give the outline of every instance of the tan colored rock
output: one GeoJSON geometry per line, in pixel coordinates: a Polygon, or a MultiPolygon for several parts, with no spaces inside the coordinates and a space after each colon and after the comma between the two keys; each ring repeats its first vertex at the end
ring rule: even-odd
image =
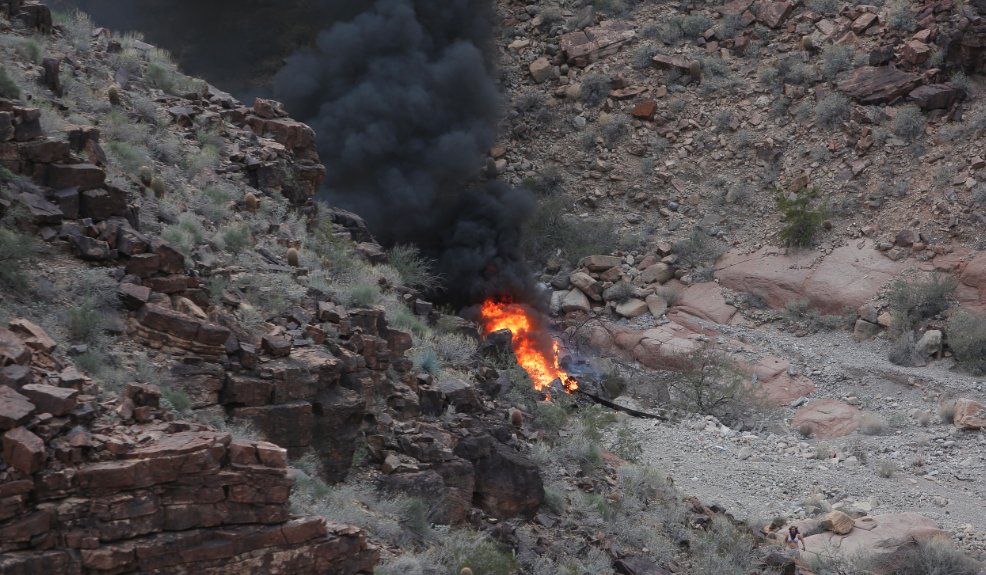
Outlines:
{"type": "Polygon", "coordinates": [[[562,299],[561,306],[561,310],[566,313],[577,312],[588,313],[591,307],[588,297],[579,289],[573,289],[562,299]]]}
{"type": "Polygon", "coordinates": [[[641,284],[645,285],[647,284],[658,283],[662,284],[670,280],[674,275],[674,270],[667,263],[656,263],[644,269],[638,277],[641,284]]]}
{"type": "Polygon", "coordinates": [[[667,301],[659,295],[655,294],[646,296],[645,301],[651,314],[656,318],[660,318],[667,311],[668,305],[667,301]]]}
{"type": "Polygon", "coordinates": [[[822,520],[821,525],[825,530],[841,535],[849,534],[853,529],[855,523],[853,518],[842,512],[836,510],[828,513],[822,520]]]}
{"type": "Polygon", "coordinates": [[[626,318],[630,319],[638,317],[650,311],[645,301],[633,298],[617,305],[615,308],[616,313],[626,318]]]}
{"type": "Polygon", "coordinates": [[[558,70],[546,57],[540,57],[529,65],[529,72],[536,83],[540,84],[545,82],[558,76],[558,70]]]}
{"type": "Polygon", "coordinates": [[[791,427],[798,430],[807,429],[811,431],[812,436],[823,439],[839,437],[850,434],[858,428],[862,413],[855,407],[840,401],[829,399],[820,399],[812,401],[799,409],[794,415],[791,422],[791,427]]]}
{"type": "Polygon", "coordinates": [[[953,423],[957,428],[965,430],[977,430],[986,428],[986,405],[970,399],[960,399],[955,401],[955,411],[953,423]]]}
{"type": "Polygon", "coordinates": [[[606,271],[616,266],[620,266],[622,262],[621,258],[616,256],[600,255],[591,255],[584,258],[581,262],[581,266],[586,268],[589,272],[598,273],[606,271]]]}
{"type": "Polygon", "coordinates": [[[588,274],[584,272],[576,272],[570,275],[570,283],[582,293],[596,301],[602,301],[603,285],[588,274]]]}
{"type": "Polygon", "coordinates": [[[25,365],[30,362],[31,356],[31,350],[24,343],[18,335],[8,329],[0,328],[0,367],[11,365],[25,365]]]}
{"type": "Polygon", "coordinates": [[[727,325],[736,313],[737,309],[727,303],[718,284],[708,282],[691,285],[682,291],[679,300],[674,307],[675,313],[681,312],[710,322],[727,325]]]}
{"type": "Polygon", "coordinates": [[[55,349],[56,343],[41,327],[25,319],[16,319],[10,322],[9,327],[11,331],[21,336],[25,344],[32,349],[45,353],[49,353],[55,349]]]}
{"type": "Polygon", "coordinates": [[[857,319],[854,325],[853,334],[854,339],[859,342],[871,339],[877,335],[880,330],[880,326],[863,319],[857,319]]]}

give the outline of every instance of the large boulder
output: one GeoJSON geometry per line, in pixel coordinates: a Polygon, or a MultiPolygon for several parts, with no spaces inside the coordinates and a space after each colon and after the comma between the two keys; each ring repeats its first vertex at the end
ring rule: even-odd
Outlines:
{"type": "Polygon", "coordinates": [[[847,514],[837,510],[833,510],[827,514],[822,520],[821,525],[826,531],[841,535],[845,535],[851,532],[855,524],[854,520],[847,514]]]}
{"type": "Polygon", "coordinates": [[[809,431],[815,438],[833,438],[848,435],[858,428],[861,416],[861,412],[855,407],[837,400],[827,399],[820,399],[811,402],[797,411],[792,419],[791,426],[795,429],[809,431]]]}
{"type": "Polygon", "coordinates": [[[475,498],[483,509],[495,517],[508,518],[520,515],[529,516],[533,515],[541,504],[544,497],[543,483],[537,465],[523,455],[496,441],[487,455],[476,462],[475,498]]]}
{"type": "Polygon", "coordinates": [[[947,537],[946,533],[938,527],[934,520],[916,513],[901,513],[859,518],[855,523],[855,528],[845,536],[828,531],[805,538],[806,556],[830,557],[834,553],[850,558],[857,556],[870,556],[878,567],[873,572],[878,575],[888,575],[901,566],[894,564],[894,559],[900,557],[906,550],[915,546],[919,543],[939,537],[947,537]]]}
{"type": "Polygon", "coordinates": [[[968,399],[960,399],[955,402],[955,409],[953,423],[957,428],[965,430],[978,430],[986,428],[986,405],[976,401],[968,399]]]}

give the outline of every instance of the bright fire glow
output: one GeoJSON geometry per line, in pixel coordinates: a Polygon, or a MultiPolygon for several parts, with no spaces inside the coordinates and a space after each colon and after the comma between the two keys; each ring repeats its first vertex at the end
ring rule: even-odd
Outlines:
{"type": "Polygon", "coordinates": [[[485,333],[508,329],[512,334],[512,347],[518,362],[530,377],[536,390],[547,391],[554,379],[559,379],[567,392],[571,393],[578,389],[578,382],[559,367],[559,343],[554,341],[549,355],[537,345],[537,330],[536,323],[525,308],[516,304],[487,300],[482,306],[481,310],[485,333]]]}

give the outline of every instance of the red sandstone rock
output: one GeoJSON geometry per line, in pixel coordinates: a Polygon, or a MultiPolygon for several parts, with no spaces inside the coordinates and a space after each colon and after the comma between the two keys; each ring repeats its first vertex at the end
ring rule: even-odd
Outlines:
{"type": "Polygon", "coordinates": [[[813,436],[819,438],[830,438],[839,437],[850,434],[858,428],[861,416],[861,412],[855,407],[836,400],[826,399],[819,399],[811,402],[797,411],[791,422],[791,427],[799,430],[803,428],[810,430],[813,436]]]}
{"type": "Polygon", "coordinates": [[[2,438],[4,460],[10,465],[22,473],[30,475],[43,468],[45,460],[45,447],[42,439],[24,427],[17,427],[6,432],[2,438]]]}
{"type": "Polygon", "coordinates": [[[22,387],[20,391],[24,395],[34,404],[40,413],[49,413],[56,416],[66,415],[75,409],[79,392],[73,389],[63,388],[42,384],[30,384],[22,387]]]}
{"type": "Polygon", "coordinates": [[[25,423],[34,411],[35,407],[26,397],[9,387],[4,386],[0,386],[0,429],[9,429],[25,423]]]}

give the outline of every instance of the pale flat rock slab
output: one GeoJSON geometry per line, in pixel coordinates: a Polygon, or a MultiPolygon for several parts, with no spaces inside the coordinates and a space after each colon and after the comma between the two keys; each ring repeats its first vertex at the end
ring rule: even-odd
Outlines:
{"type": "Polygon", "coordinates": [[[937,537],[948,537],[947,533],[940,528],[934,520],[917,513],[899,513],[865,517],[856,520],[856,528],[846,535],[842,535],[826,532],[810,536],[805,538],[806,551],[802,554],[828,556],[837,553],[849,558],[858,555],[872,556],[879,561],[880,565],[876,573],[887,574],[892,573],[897,566],[893,564],[893,558],[900,556],[902,551],[922,541],[927,541],[937,537]]]}
{"type": "Polygon", "coordinates": [[[719,324],[728,324],[737,311],[734,307],[728,304],[721,292],[720,286],[712,282],[691,285],[682,291],[679,301],[674,307],[676,311],[680,311],[707,321],[719,324]]]}
{"type": "Polygon", "coordinates": [[[819,399],[812,402],[798,410],[794,415],[791,422],[791,427],[795,429],[809,428],[814,437],[824,439],[839,437],[847,435],[853,432],[858,428],[862,413],[855,407],[840,401],[828,399],[819,399]]]}
{"type": "Polygon", "coordinates": [[[817,262],[820,254],[812,251],[784,255],[775,248],[764,248],[751,254],[728,253],[716,264],[716,276],[722,285],[737,291],[748,292],[760,297],[773,308],[781,308],[790,301],[808,300],[813,307],[824,313],[839,313],[846,307],[855,308],[869,300],[897,275],[914,265],[905,261],[895,262],[887,258],[874,248],[869,241],[860,248],[855,244],[838,248],[817,262]]]}

